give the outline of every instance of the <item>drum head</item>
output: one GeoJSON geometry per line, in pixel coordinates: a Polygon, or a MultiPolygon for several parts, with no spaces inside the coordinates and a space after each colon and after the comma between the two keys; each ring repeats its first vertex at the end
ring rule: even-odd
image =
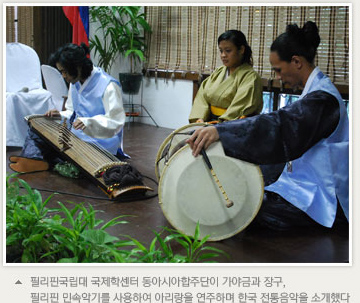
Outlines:
{"type": "Polygon", "coordinates": [[[207,124],[205,123],[192,123],[175,130],[164,140],[159,149],[157,153],[155,165],[155,173],[158,180],[159,180],[164,167],[167,163],[165,158],[166,158],[165,154],[167,154],[167,160],[174,152],[174,148],[176,148],[183,142],[191,136],[182,134],[188,132],[193,131],[207,124]]]}
{"type": "Polygon", "coordinates": [[[214,171],[227,195],[234,203],[233,207],[227,208],[225,198],[201,155],[195,158],[192,154],[189,145],[184,146],[171,157],[167,166],[164,167],[159,184],[159,199],[164,215],[173,227],[189,236],[193,236],[198,222],[200,227],[200,238],[210,235],[209,240],[216,241],[228,238],[243,230],[255,217],[262,203],[264,188],[262,176],[259,167],[253,164],[225,156],[221,143],[217,141],[206,150],[214,171]]]}

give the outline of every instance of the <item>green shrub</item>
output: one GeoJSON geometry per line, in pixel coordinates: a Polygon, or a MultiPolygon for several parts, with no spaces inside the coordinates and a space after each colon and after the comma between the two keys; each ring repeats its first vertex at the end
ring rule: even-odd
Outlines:
{"type": "Polygon", "coordinates": [[[226,254],[222,251],[213,247],[205,246],[208,236],[199,240],[199,224],[196,228],[194,237],[187,236],[178,231],[164,227],[160,233],[154,232],[155,236],[148,248],[130,235],[123,235],[123,239],[110,235],[105,229],[116,225],[128,223],[124,218],[129,216],[123,215],[119,216],[105,223],[102,219],[96,219],[96,214],[100,211],[95,211],[91,205],[85,207],[82,203],[74,205],[72,209],[67,208],[63,203],[58,201],[58,208],[50,208],[46,207],[48,203],[55,195],[51,194],[44,202],[39,191],[30,187],[24,180],[16,178],[16,175],[9,175],[6,180],[6,234],[7,262],[37,263],[41,262],[50,263],[189,263],[213,261],[213,259],[226,254]],[[180,245],[184,251],[184,255],[178,253],[174,254],[172,247],[173,243],[180,245]]]}

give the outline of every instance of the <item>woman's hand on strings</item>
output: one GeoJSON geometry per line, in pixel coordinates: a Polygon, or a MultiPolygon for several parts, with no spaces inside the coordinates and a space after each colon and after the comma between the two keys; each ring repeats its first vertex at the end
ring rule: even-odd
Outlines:
{"type": "Polygon", "coordinates": [[[202,148],[206,149],[214,142],[218,140],[219,140],[219,135],[215,126],[207,126],[196,130],[186,141],[190,146],[193,152],[192,152],[195,157],[201,152],[202,148]]]}
{"type": "Polygon", "coordinates": [[[79,130],[83,130],[87,127],[85,125],[81,120],[77,119],[76,120],[74,123],[73,121],[73,125],[71,125],[75,128],[73,129],[79,130]]]}
{"type": "Polygon", "coordinates": [[[50,117],[60,117],[60,113],[57,109],[53,109],[48,111],[45,113],[45,116],[50,117]]]}

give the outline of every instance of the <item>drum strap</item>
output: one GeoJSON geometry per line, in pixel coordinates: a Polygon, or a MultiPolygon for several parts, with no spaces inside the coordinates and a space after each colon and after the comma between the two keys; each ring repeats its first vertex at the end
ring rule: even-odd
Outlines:
{"type": "Polygon", "coordinates": [[[190,131],[188,132],[179,132],[175,133],[172,135],[170,140],[167,146],[165,147],[163,155],[159,158],[156,164],[157,164],[163,159],[165,159],[164,163],[166,164],[169,160],[172,155],[169,151],[172,144],[173,139],[175,136],[176,135],[193,135],[191,134],[195,131],[190,131]]]}

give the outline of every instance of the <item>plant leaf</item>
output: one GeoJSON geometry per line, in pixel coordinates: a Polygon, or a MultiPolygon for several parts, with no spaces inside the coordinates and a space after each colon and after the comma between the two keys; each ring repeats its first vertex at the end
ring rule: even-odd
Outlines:
{"type": "Polygon", "coordinates": [[[76,257],[72,257],[74,258],[63,258],[58,260],[57,263],[78,263],[78,258],[76,257]]]}
{"type": "Polygon", "coordinates": [[[118,240],[118,238],[110,235],[105,231],[101,230],[85,230],[84,232],[79,235],[84,239],[84,240],[97,245],[105,244],[114,242],[118,240]]]}

